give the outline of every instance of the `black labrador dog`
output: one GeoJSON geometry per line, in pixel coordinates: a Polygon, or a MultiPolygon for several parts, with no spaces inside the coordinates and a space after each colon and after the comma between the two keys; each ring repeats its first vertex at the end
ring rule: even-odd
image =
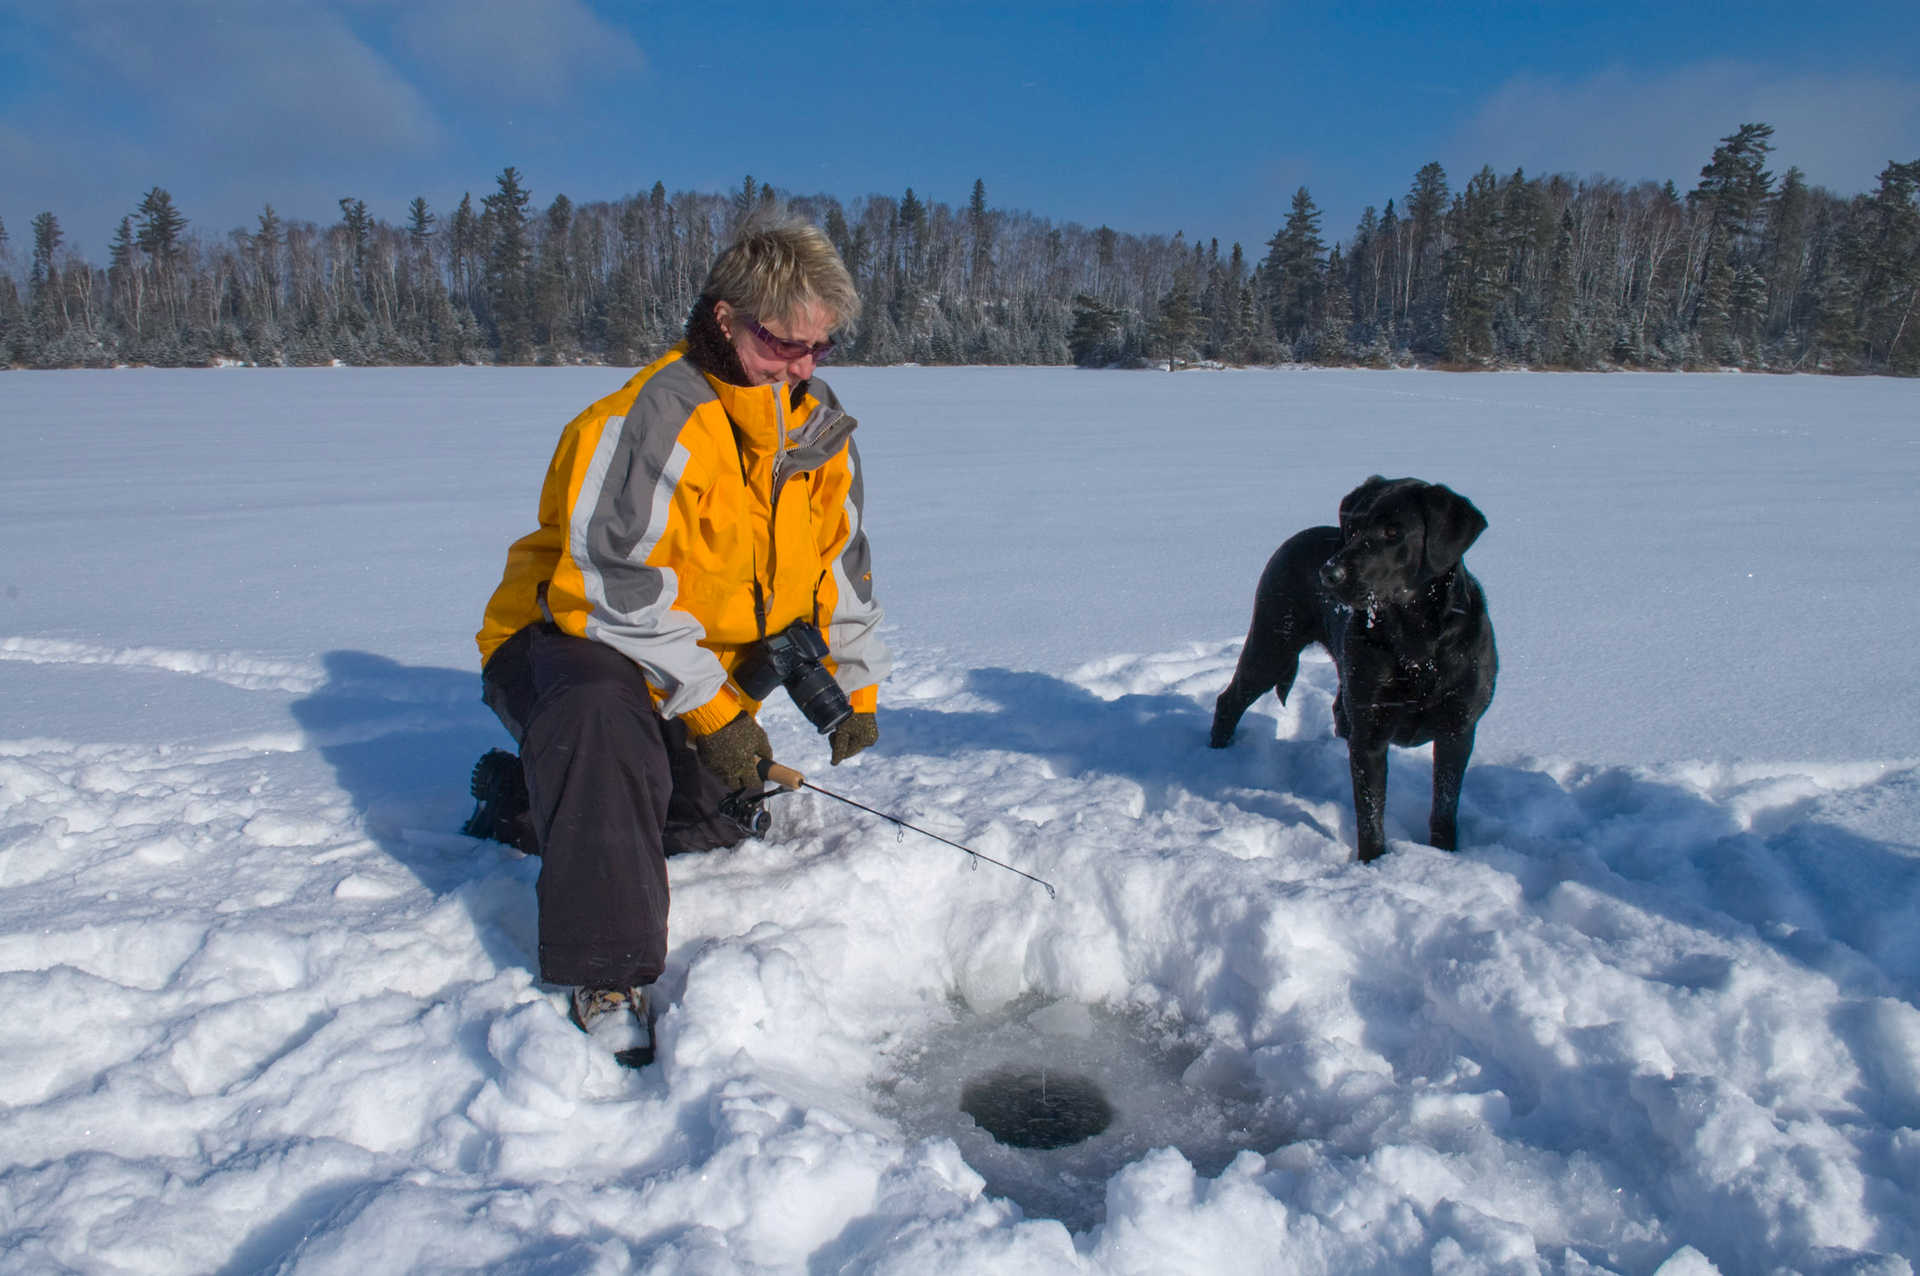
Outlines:
{"type": "Polygon", "coordinates": [[[1371,861],[1386,852],[1384,825],[1388,746],[1434,743],[1431,845],[1451,851],[1456,846],[1458,799],[1479,719],[1492,701],[1498,664],[1483,589],[1461,564],[1463,554],[1488,524],[1473,504],[1443,485],[1374,476],[1346,496],[1339,507],[1339,527],[1311,527],[1286,540],[1266,565],[1257,588],[1252,623],[1233,678],[1216,702],[1210,745],[1227,747],[1245,710],[1268,689],[1276,689],[1283,705],[1297,674],[1299,653],[1315,641],[1330,651],[1341,686],[1333,707],[1336,731],[1349,745],[1360,861],[1371,861]]]}

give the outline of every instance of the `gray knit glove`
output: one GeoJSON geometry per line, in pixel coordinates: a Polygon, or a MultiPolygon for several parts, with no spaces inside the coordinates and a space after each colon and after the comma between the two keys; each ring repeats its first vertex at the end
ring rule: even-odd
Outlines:
{"type": "Polygon", "coordinates": [[[693,739],[701,763],[731,789],[748,789],[758,793],[765,785],[757,770],[761,759],[772,760],[773,755],[769,739],[761,726],[744,710],[717,731],[693,739]]]}
{"type": "Polygon", "coordinates": [[[876,714],[868,712],[855,712],[832,731],[829,736],[831,751],[831,765],[836,766],[876,743],[879,737],[876,714]]]}

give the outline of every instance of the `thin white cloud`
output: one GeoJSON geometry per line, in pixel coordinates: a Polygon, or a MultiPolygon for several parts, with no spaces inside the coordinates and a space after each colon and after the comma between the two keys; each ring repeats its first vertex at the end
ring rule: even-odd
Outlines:
{"type": "MultiPolygon", "coordinates": [[[[15,195],[56,209],[74,239],[98,256],[111,227],[149,185],[166,186],[201,231],[214,233],[245,220],[263,199],[283,200],[285,190],[320,179],[348,194],[360,174],[419,163],[445,145],[448,135],[428,97],[380,47],[355,29],[335,3],[253,3],[248,0],[73,0],[57,7],[7,3],[27,34],[36,73],[32,91],[10,104],[0,122],[0,162],[12,176],[15,195]]],[[[8,202],[9,222],[24,213],[8,202]]]]}
{"type": "Polygon", "coordinates": [[[128,97],[139,116],[129,120],[132,133],[160,133],[190,149],[225,148],[230,157],[244,162],[320,154],[387,155],[422,151],[436,144],[443,134],[425,97],[385,58],[329,7],[295,4],[254,4],[239,0],[190,0],[180,4],[127,3],[123,0],[85,0],[70,7],[61,33],[74,60],[71,76],[128,97]]]}
{"type": "Polygon", "coordinates": [[[1654,77],[1613,66],[1579,82],[1523,73],[1505,82],[1460,130],[1447,151],[1465,165],[1491,164],[1499,171],[1601,173],[1628,181],[1672,179],[1683,190],[1691,186],[1719,140],[1745,123],[1763,122],[1774,126],[1772,166],[1776,173],[1796,164],[1812,183],[1846,193],[1870,189],[1887,162],[1920,158],[1920,80],[1871,76],[1781,75],[1739,61],[1694,63],[1654,77]]]}
{"type": "Polygon", "coordinates": [[[637,74],[645,68],[644,57],[635,41],[578,0],[418,0],[390,11],[399,44],[409,55],[456,94],[502,106],[549,106],[563,104],[579,88],[605,76],[637,74]]]}

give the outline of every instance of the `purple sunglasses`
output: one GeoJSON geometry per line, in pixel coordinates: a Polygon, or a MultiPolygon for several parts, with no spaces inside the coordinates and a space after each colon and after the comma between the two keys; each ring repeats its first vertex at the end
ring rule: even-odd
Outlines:
{"type": "Polygon", "coordinates": [[[836,342],[829,340],[818,345],[777,337],[753,319],[741,315],[741,320],[745,327],[778,358],[787,362],[793,362],[810,355],[815,363],[824,363],[836,347],[836,342]]]}

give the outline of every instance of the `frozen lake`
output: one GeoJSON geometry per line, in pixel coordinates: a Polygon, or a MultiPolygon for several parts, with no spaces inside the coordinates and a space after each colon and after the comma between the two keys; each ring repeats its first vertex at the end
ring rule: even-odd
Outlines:
{"type": "MultiPolygon", "coordinates": [[[[1487,588],[1502,650],[1502,690],[1483,728],[1483,746],[1582,760],[1857,760],[1920,757],[1919,591],[1908,586],[1920,456],[1920,384],[1877,378],[1299,371],[1154,374],[1047,369],[846,369],[831,378],[862,424],[878,578],[898,640],[962,664],[1062,672],[1090,659],[1240,637],[1265,557],[1296,529],[1333,520],[1339,498],[1373,472],[1448,483],[1477,503],[1492,523],[1468,563],[1487,588]]],[[[617,369],[69,371],[4,379],[0,629],[111,646],[152,645],[297,656],[336,647],[467,669],[479,605],[497,578],[504,544],[531,527],[536,486],[560,423],[624,378],[617,369]]]]}

